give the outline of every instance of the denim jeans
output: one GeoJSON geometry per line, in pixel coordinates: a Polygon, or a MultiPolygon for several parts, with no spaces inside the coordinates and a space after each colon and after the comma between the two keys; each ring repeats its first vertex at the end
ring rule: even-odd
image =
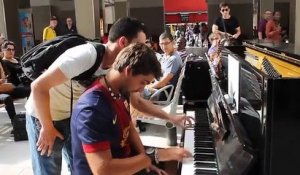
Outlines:
{"type": "Polygon", "coordinates": [[[59,121],[54,121],[53,123],[55,128],[64,136],[64,140],[56,138],[55,142],[53,146],[53,150],[52,154],[48,157],[47,155],[41,155],[37,148],[36,144],[40,133],[41,125],[38,119],[26,113],[26,126],[31,154],[32,164],[33,171],[35,175],[61,175],[62,154],[67,163],[69,171],[73,170],[72,169],[72,159],[71,142],[70,123],[70,119],[67,119],[59,121]]]}

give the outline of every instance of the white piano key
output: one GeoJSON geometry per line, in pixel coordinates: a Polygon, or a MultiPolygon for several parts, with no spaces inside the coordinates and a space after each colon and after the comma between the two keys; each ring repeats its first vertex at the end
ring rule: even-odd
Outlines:
{"type": "MultiPolygon", "coordinates": [[[[190,175],[194,174],[194,158],[192,157],[188,157],[190,158],[184,158],[182,162],[182,164],[181,175],[190,175]]],[[[192,129],[190,129],[185,131],[184,146],[184,148],[191,152],[193,155],[194,153],[194,130],[192,129]]]]}

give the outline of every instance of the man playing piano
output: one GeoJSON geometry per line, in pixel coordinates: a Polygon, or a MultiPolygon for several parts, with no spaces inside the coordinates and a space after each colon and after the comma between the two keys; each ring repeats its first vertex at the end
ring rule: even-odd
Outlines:
{"type": "Polygon", "coordinates": [[[167,149],[164,151],[154,151],[154,156],[147,155],[137,132],[131,121],[128,106],[129,92],[139,92],[155,78],[161,77],[161,67],[153,51],[144,44],[132,44],[121,51],[118,55],[110,71],[106,75],[95,81],[92,87],[86,91],[79,99],[72,114],[71,120],[73,163],[74,164],[72,173],[75,175],[87,174],[134,174],[146,168],[156,171],[160,175],[168,174],[152,165],[150,157],[152,157],[156,162],[167,160],[180,160],[184,157],[190,156],[189,153],[181,148],[171,149],[167,149]]]}

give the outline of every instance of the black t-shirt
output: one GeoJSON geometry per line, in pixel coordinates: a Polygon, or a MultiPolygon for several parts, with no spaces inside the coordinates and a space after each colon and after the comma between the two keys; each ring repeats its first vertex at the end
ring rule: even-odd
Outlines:
{"type": "Polygon", "coordinates": [[[17,86],[21,83],[18,77],[22,75],[23,72],[20,63],[14,63],[7,60],[3,60],[2,62],[4,66],[5,71],[6,69],[6,74],[8,75],[7,79],[9,80],[7,81],[15,85],[16,86],[17,86]]]}
{"type": "Polygon", "coordinates": [[[64,35],[67,34],[77,34],[77,29],[75,25],[71,25],[73,26],[69,29],[67,25],[65,25],[62,32],[64,35]]]}
{"type": "Polygon", "coordinates": [[[239,27],[239,23],[237,19],[234,17],[232,16],[228,19],[224,19],[222,17],[218,17],[215,21],[214,24],[218,26],[218,30],[224,32],[225,32],[223,25],[223,19],[224,21],[226,29],[226,32],[232,34],[233,36],[236,32],[236,28],[239,27]]]}

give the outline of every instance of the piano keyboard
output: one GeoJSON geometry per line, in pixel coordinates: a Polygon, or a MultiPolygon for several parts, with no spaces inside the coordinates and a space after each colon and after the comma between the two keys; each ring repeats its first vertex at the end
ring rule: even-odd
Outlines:
{"type": "Polygon", "coordinates": [[[218,171],[216,159],[212,134],[209,125],[207,112],[204,108],[196,111],[196,118],[195,116],[196,121],[194,129],[186,129],[184,137],[184,148],[188,150],[193,153],[193,157],[184,159],[182,163],[181,175],[217,175],[218,171]]]}

